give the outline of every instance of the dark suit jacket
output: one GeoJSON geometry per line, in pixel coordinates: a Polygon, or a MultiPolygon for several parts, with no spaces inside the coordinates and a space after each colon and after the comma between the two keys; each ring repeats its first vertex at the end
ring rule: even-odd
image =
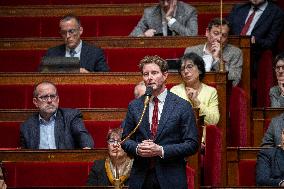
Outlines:
{"type": "MultiPolygon", "coordinates": [[[[71,149],[87,147],[93,148],[94,144],[93,140],[91,136],[86,129],[82,120],[82,115],[80,111],[75,109],[64,109],[58,108],[57,112],[55,124],[55,141],[57,149],[71,149]]],[[[21,147],[31,149],[39,149],[40,135],[39,118],[39,114],[37,113],[30,117],[21,125],[20,132],[21,147]]]]}
{"type": "MultiPolygon", "coordinates": [[[[80,58],[80,63],[81,67],[87,69],[88,71],[95,72],[100,72],[109,71],[108,65],[106,63],[105,57],[102,49],[96,47],[92,45],[90,45],[84,42],[82,42],[82,46],[80,58]]],[[[64,57],[66,52],[66,48],[65,44],[62,45],[50,48],[47,52],[45,56],[53,57],[58,56],[62,56],[64,57]]]]}
{"type": "Polygon", "coordinates": [[[281,136],[280,134],[284,128],[284,113],[282,113],[282,114],[273,118],[272,119],[266,132],[262,140],[262,142],[261,146],[268,146],[275,147],[281,144],[281,136]]]}
{"type": "MultiPolygon", "coordinates": [[[[283,28],[284,22],[284,14],[282,10],[273,3],[269,2],[268,5],[254,27],[251,34],[251,35],[256,37],[256,44],[251,47],[259,49],[272,49],[275,45],[281,32],[283,28]]],[[[251,3],[244,4],[235,6],[227,18],[230,23],[230,28],[231,34],[236,35],[240,34],[242,29],[245,24],[245,21],[251,7],[251,3]]]]}
{"type": "Polygon", "coordinates": [[[262,186],[279,186],[280,181],[284,180],[284,150],[278,147],[274,147],[276,148],[265,149],[261,150],[258,155],[257,159],[256,170],[256,181],[257,185],[262,186]]]}
{"type": "MultiPolygon", "coordinates": [[[[162,189],[187,189],[187,184],[185,166],[185,157],[194,154],[198,148],[198,135],[195,123],[195,117],[190,104],[186,101],[172,93],[168,91],[158,127],[157,136],[154,142],[162,146],[164,150],[164,158],[156,157],[154,159],[157,178],[162,189]]],[[[122,148],[129,154],[135,158],[129,180],[129,189],[140,189],[142,186],[148,169],[150,164],[150,158],[139,157],[136,153],[136,148],[139,143],[146,139],[150,139],[149,108],[147,108],[145,115],[138,130],[136,132],[131,138],[131,139],[122,144],[122,148]]],[[[138,99],[133,100],[129,105],[125,121],[125,124],[123,132],[123,137],[127,136],[137,124],[143,110],[144,96],[143,96],[138,99]]]]}
{"type": "Polygon", "coordinates": [[[111,184],[107,176],[105,168],[105,160],[98,160],[94,161],[94,164],[91,169],[88,177],[87,184],[89,186],[111,186],[111,184]]]}

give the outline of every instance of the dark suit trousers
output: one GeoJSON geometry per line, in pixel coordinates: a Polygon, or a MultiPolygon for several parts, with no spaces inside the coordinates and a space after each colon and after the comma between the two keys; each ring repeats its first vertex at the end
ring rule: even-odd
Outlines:
{"type": "Polygon", "coordinates": [[[152,168],[148,170],[146,176],[146,177],[143,184],[142,189],[160,189],[160,187],[157,177],[155,169],[156,168],[152,168]]]}

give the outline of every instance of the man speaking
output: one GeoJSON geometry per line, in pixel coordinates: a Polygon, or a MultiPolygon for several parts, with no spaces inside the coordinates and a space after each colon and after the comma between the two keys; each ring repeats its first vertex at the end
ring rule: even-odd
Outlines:
{"type": "MultiPolygon", "coordinates": [[[[186,166],[185,157],[192,155],[198,150],[198,134],[196,126],[194,114],[191,105],[184,100],[167,90],[165,85],[168,74],[168,66],[165,60],[157,56],[146,56],[140,62],[139,66],[146,86],[154,88],[150,99],[149,106],[146,110],[145,114],[137,131],[128,139],[122,143],[122,147],[126,152],[135,158],[129,180],[129,189],[187,189],[186,166]]],[[[123,133],[123,138],[127,137],[132,130],[136,127],[143,111],[145,95],[132,101],[129,105],[125,121],[125,125],[123,133]]]]}

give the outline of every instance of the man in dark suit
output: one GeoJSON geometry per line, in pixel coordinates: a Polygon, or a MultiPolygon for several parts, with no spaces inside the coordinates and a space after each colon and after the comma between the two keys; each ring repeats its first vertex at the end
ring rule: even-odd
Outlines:
{"type": "Polygon", "coordinates": [[[259,186],[277,186],[284,187],[284,130],[282,129],[281,131],[277,133],[277,137],[281,139],[281,143],[278,145],[272,148],[267,149],[263,149],[258,153],[256,167],[256,184],[259,186]]]}
{"type": "Polygon", "coordinates": [[[250,2],[244,4],[236,5],[232,10],[227,19],[230,24],[231,34],[236,35],[244,35],[251,36],[252,49],[252,53],[255,64],[258,62],[258,58],[260,58],[260,53],[264,50],[269,49],[273,49],[283,29],[284,23],[284,15],[283,11],[277,6],[271,2],[264,0],[249,0],[250,2]],[[252,17],[251,23],[249,24],[247,29],[243,29],[252,14],[255,14],[252,17]]]}
{"type": "Polygon", "coordinates": [[[20,131],[20,139],[22,148],[34,149],[71,149],[80,148],[89,149],[94,147],[94,143],[92,138],[84,126],[82,119],[82,115],[79,110],[71,109],[64,109],[58,108],[59,102],[59,98],[56,87],[53,83],[45,81],[36,85],[34,91],[33,96],[33,102],[38,109],[40,113],[37,113],[28,118],[21,126],[20,131]]]}
{"type": "MultiPolygon", "coordinates": [[[[193,111],[191,105],[184,100],[167,90],[165,85],[168,74],[168,66],[165,60],[157,56],[147,56],[141,60],[139,66],[146,86],[153,88],[153,95],[150,99],[149,107],[147,107],[145,115],[140,126],[133,135],[122,144],[123,149],[129,154],[134,157],[134,162],[130,176],[129,185],[129,189],[171,189],[175,188],[182,189],[187,189],[186,166],[185,157],[192,155],[198,150],[198,135],[193,111]]],[[[126,116],[123,137],[127,137],[137,124],[142,113],[144,106],[145,95],[134,100],[129,104],[128,111],[126,116]]]]}
{"type": "Polygon", "coordinates": [[[65,15],[60,21],[59,28],[60,26],[60,33],[63,39],[65,44],[48,49],[48,50],[45,56],[52,57],[60,56],[64,57],[78,57],[80,60],[80,66],[81,64],[80,73],[96,72],[100,72],[109,71],[108,65],[106,63],[105,57],[102,49],[101,49],[82,41],[80,38],[83,32],[83,28],[78,17],[74,15],[65,15]]]}

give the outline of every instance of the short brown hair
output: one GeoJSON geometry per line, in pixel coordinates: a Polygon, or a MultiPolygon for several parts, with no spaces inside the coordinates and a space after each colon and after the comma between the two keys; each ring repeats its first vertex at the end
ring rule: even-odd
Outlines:
{"type": "Polygon", "coordinates": [[[150,64],[153,63],[159,66],[162,72],[167,72],[168,70],[168,65],[166,61],[167,60],[165,60],[157,55],[153,55],[155,56],[146,56],[141,60],[139,64],[139,68],[142,74],[143,70],[143,68],[146,64],[150,64]]]}
{"type": "Polygon", "coordinates": [[[209,22],[207,27],[210,32],[213,26],[217,27],[223,25],[221,26],[227,25],[230,30],[229,23],[226,19],[221,19],[217,17],[215,18],[214,18],[209,22]]]}
{"type": "Polygon", "coordinates": [[[107,136],[107,140],[108,140],[114,135],[118,135],[121,139],[123,130],[122,128],[112,128],[114,129],[109,129],[107,136]]]}

